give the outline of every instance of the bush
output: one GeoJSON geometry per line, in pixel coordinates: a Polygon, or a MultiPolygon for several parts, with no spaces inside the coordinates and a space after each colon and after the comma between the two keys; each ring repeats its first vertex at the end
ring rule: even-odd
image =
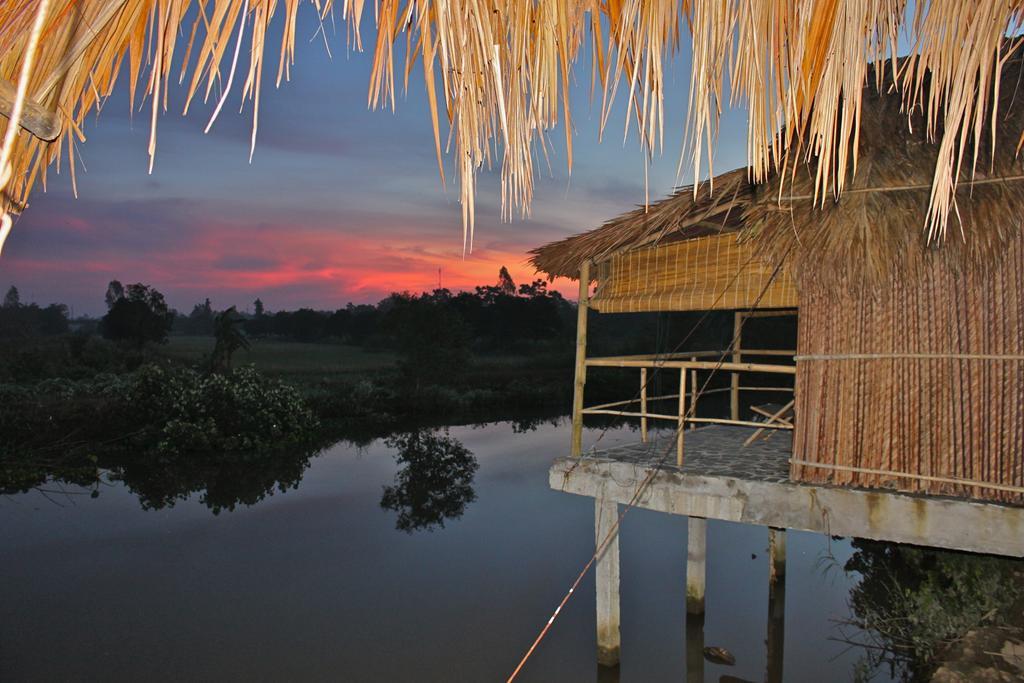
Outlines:
{"type": "Polygon", "coordinates": [[[100,445],[132,449],[138,455],[173,455],[205,451],[254,453],[286,440],[310,435],[319,424],[296,390],[249,367],[226,374],[211,375],[148,364],[123,375],[98,375],[86,381],[48,380],[29,386],[0,385],[0,400],[6,408],[0,412],[0,433],[6,434],[0,450],[9,453],[43,448],[52,450],[63,443],[93,449],[100,445]]]}

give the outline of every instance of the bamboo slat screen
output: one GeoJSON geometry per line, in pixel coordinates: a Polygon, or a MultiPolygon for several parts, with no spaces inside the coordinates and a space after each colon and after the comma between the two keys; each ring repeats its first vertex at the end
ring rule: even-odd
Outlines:
{"type": "Polygon", "coordinates": [[[625,252],[599,264],[597,272],[599,287],[591,302],[592,307],[603,313],[664,311],[725,310],[752,307],[767,285],[767,289],[758,303],[758,308],[791,308],[797,305],[796,291],[793,281],[783,269],[770,284],[773,269],[754,255],[750,244],[737,242],[736,234],[725,233],[625,252]]]}
{"type": "Polygon", "coordinates": [[[957,274],[936,259],[923,279],[897,283],[873,296],[858,296],[835,281],[834,273],[800,273],[799,283],[801,297],[796,378],[797,415],[791,470],[793,480],[878,487],[1024,503],[1022,492],[886,474],[855,472],[854,468],[1024,488],[1024,421],[1021,414],[1024,397],[1024,250],[1020,237],[1012,241],[1002,261],[993,267],[968,266],[957,274]],[[883,358],[835,358],[853,354],[872,354],[883,358]],[[906,357],[910,354],[927,354],[934,357],[906,357]],[[798,461],[824,464],[817,468],[798,461]]]}

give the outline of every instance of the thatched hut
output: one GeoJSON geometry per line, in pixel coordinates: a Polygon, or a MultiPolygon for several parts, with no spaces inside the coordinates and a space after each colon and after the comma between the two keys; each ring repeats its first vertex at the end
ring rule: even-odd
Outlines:
{"type": "MultiPolygon", "coordinates": [[[[839,200],[815,190],[816,165],[798,166],[795,174],[756,186],[743,168],[614,219],[598,229],[535,249],[531,262],[543,273],[598,281],[595,295],[582,301],[599,312],[799,308],[791,479],[1019,501],[1024,491],[1024,247],[1019,233],[1024,210],[1024,166],[1012,146],[994,146],[984,137],[971,146],[978,172],[960,177],[951,224],[955,239],[931,243],[925,229],[938,147],[924,137],[925,122],[900,110],[900,98],[881,95],[872,84],[865,91],[857,167],[839,200]]],[[[1014,105],[1012,92],[1004,92],[987,134],[997,136],[1024,123],[1024,107],[1014,105]]],[[[1003,82],[1018,82],[1022,62],[1014,58],[1004,66],[1003,82]]]]}

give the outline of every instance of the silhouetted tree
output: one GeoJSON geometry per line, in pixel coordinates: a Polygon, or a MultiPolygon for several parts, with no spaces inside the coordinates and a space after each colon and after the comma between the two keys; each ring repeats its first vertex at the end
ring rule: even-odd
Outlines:
{"type": "Polygon", "coordinates": [[[12,285],[8,290],[4,298],[3,305],[4,308],[17,308],[20,304],[20,295],[16,286],[12,285]]]}
{"type": "Polygon", "coordinates": [[[516,296],[516,287],[506,267],[502,266],[499,272],[499,277],[497,287],[501,294],[508,296],[516,296]]]}
{"type": "Polygon", "coordinates": [[[206,298],[204,302],[195,304],[183,326],[184,331],[189,334],[202,335],[209,335],[214,333],[214,320],[215,314],[210,299],[206,298]]]}
{"type": "Polygon", "coordinates": [[[140,347],[147,342],[165,343],[173,322],[174,313],[170,311],[161,293],[155,289],[139,282],[128,286],[123,297],[116,300],[101,322],[102,333],[107,339],[129,341],[140,347]]]}
{"type": "Polygon", "coordinates": [[[530,298],[547,296],[547,282],[542,279],[536,279],[530,284],[520,284],[519,291],[520,296],[528,297],[530,298]]]}
{"type": "Polygon", "coordinates": [[[7,296],[11,301],[5,301],[3,306],[0,306],[0,338],[28,338],[43,335],[59,335],[68,332],[69,328],[67,307],[62,304],[51,304],[44,308],[33,303],[27,304],[13,303],[13,297],[7,296]]]}
{"type": "Polygon", "coordinates": [[[105,295],[105,302],[108,310],[112,308],[115,303],[120,299],[124,297],[124,288],[120,281],[116,280],[112,280],[108,285],[105,295]]]}
{"type": "Polygon", "coordinates": [[[224,372],[230,370],[232,357],[238,349],[250,349],[250,344],[241,327],[243,320],[237,313],[235,306],[232,306],[214,317],[214,327],[215,344],[211,359],[211,367],[214,372],[224,372]]]}
{"type": "Polygon", "coordinates": [[[399,367],[418,389],[422,384],[447,383],[459,376],[469,362],[469,331],[461,317],[448,306],[436,303],[429,298],[406,295],[392,295],[390,309],[385,317],[384,326],[392,335],[402,356],[399,367]]]}

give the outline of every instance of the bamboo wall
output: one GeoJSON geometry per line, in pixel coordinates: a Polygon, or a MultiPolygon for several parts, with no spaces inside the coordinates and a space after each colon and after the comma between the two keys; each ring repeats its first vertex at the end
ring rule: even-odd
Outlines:
{"type": "Polygon", "coordinates": [[[773,269],[753,254],[751,245],[737,241],[736,233],[725,233],[624,252],[600,264],[597,272],[599,287],[591,302],[593,308],[603,313],[666,311],[689,311],[747,309],[757,304],[757,308],[791,308],[796,306],[796,290],[789,274],[782,270],[772,281],[773,269]]]}
{"type": "Polygon", "coordinates": [[[1024,488],[1024,421],[1021,414],[1024,394],[1024,248],[1017,237],[998,266],[990,268],[970,267],[958,275],[935,260],[923,282],[898,283],[872,297],[854,295],[829,273],[800,273],[800,305],[796,385],[797,415],[791,475],[792,479],[1024,502],[1021,492],[899,476],[895,472],[1024,488]],[[939,358],[815,359],[806,356],[856,354],[889,354],[896,356],[915,353],[945,355],[939,358]],[[1015,359],[963,358],[969,355],[1019,356],[1015,359]],[[889,474],[859,472],[844,468],[880,470],[889,474]],[[827,469],[805,465],[798,461],[834,466],[827,469]]]}

